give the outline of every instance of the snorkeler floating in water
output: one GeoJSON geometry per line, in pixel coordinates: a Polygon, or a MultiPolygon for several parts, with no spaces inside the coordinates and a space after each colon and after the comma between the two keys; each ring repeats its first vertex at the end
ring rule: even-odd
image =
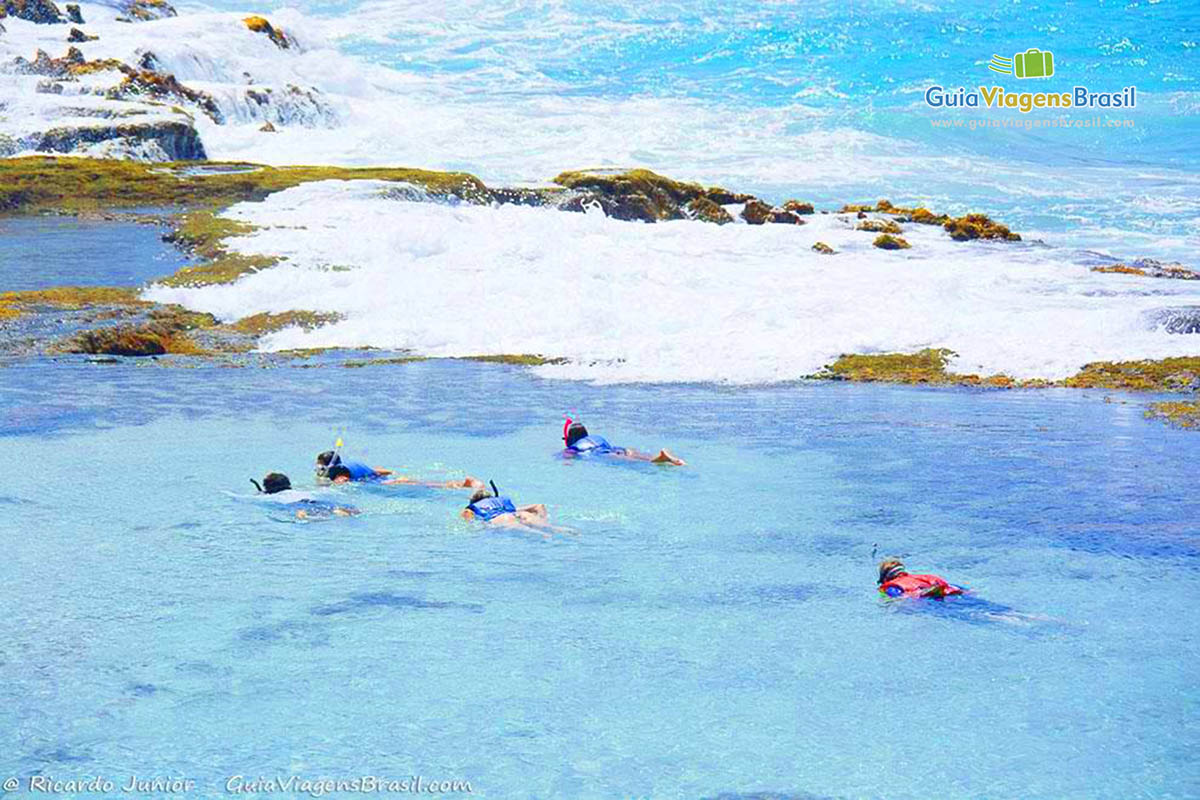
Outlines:
{"type": "Polygon", "coordinates": [[[352,516],[361,513],[358,509],[351,506],[340,505],[315,498],[309,493],[298,491],[292,488],[289,477],[284,474],[273,472],[267,474],[261,484],[251,479],[260,494],[269,495],[276,502],[294,514],[297,519],[304,520],[337,516],[352,516]]]}
{"type": "Polygon", "coordinates": [[[491,484],[491,492],[482,488],[476,490],[472,495],[466,507],[461,513],[461,517],[466,521],[478,520],[495,526],[514,528],[525,527],[548,531],[564,531],[568,529],[555,527],[549,523],[549,517],[546,505],[536,504],[517,507],[510,498],[500,495],[493,480],[491,484]]]}
{"type": "Polygon", "coordinates": [[[316,469],[318,480],[324,480],[336,484],[354,482],[366,482],[384,485],[417,485],[434,488],[459,489],[479,488],[484,486],[482,480],[469,476],[461,480],[439,481],[420,481],[416,479],[395,475],[394,471],[377,467],[372,467],[362,462],[345,460],[334,450],[319,453],[316,459],[316,469]]]}
{"type": "Polygon", "coordinates": [[[880,593],[890,598],[923,598],[942,599],[948,596],[964,594],[964,588],[949,583],[939,576],[930,574],[911,574],[906,571],[903,563],[898,559],[885,559],[879,566],[878,587],[880,593]]]}
{"type": "Polygon", "coordinates": [[[603,437],[590,435],[584,425],[568,418],[564,424],[562,437],[565,447],[562,457],[569,458],[602,455],[637,461],[680,466],[686,463],[663,448],[656,455],[643,454],[631,448],[617,447],[610,445],[603,437]]]}

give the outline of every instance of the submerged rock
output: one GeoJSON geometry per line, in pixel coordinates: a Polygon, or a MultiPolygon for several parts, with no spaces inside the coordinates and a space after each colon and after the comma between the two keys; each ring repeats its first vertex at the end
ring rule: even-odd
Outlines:
{"type": "Polygon", "coordinates": [[[35,88],[35,92],[41,94],[50,94],[61,95],[63,92],[63,85],[55,80],[47,79],[38,82],[35,88]]]}
{"type": "Polygon", "coordinates": [[[85,34],[80,28],[72,27],[69,32],[67,39],[68,42],[79,43],[98,40],[99,36],[85,34]]]}
{"type": "Polygon", "coordinates": [[[888,250],[908,249],[912,247],[906,240],[900,237],[887,234],[881,234],[873,241],[873,245],[877,248],[888,250]]]}
{"type": "Polygon", "coordinates": [[[800,215],[810,215],[815,213],[814,207],[812,203],[799,201],[793,199],[785,202],[782,208],[787,211],[800,215]]]}
{"type": "Polygon", "coordinates": [[[1162,328],[1165,332],[1173,334],[1200,334],[1200,306],[1182,306],[1182,307],[1159,309],[1147,313],[1152,328],[1162,328]]]}
{"type": "Polygon", "coordinates": [[[1144,414],[1145,418],[1159,419],[1171,426],[1185,429],[1200,430],[1200,401],[1166,401],[1152,403],[1144,414]]]}
{"type": "Polygon", "coordinates": [[[707,197],[696,197],[688,203],[687,209],[691,218],[702,221],[721,225],[730,223],[734,221],[732,215],[720,205],[707,197]]]}

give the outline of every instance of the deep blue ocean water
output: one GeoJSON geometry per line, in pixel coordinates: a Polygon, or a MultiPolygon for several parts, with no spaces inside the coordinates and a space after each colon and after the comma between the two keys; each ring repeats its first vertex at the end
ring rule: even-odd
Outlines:
{"type": "Polygon", "coordinates": [[[478,797],[709,797],[771,791],[794,797],[1185,798],[1200,794],[1193,757],[1200,740],[1196,675],[1200,497],[1193,488],[1200,437],[1142,419],[1143,398],[1078,392],[991,392],[829,384],[730,389],[698,386],[606,387],[539,380],[516,368],[447,362],[361,368],[187,369],[74,362],[13,362],[0,370],[0,439],[12,469],[0,493],[6,611],[0,623],[0,773],[57,777],[167,775],[197,779],[201,795],[220,796],[230,776],[466,778],[478,797]],[[312,457],[342,435],[347,455],[416,475],[490,477],[519,502],[547,502],[554,521],[577,532],[548,538],[476,528],[457,519],[462,493],[352,486],[328,494],[365,512],[358,518],[300,525],[275,521],[247,480],[277,469],[309,488],[312,457]],[[873,550],[969,586],[1000,611],[963,605],[887,606],[875,594],[873,550]],[[564,411],[621,445],[672,448],[691,463],[682,469],[563,462],[555,456],[564,411]]]}

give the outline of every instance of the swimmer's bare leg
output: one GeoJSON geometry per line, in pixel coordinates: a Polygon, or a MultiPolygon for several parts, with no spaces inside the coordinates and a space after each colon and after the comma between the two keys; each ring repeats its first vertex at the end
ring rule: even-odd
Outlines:
{"type": "Polygon", "coordinates": [[[660,449],[659,453],[651,459],[651,462],[657,464],[668,464],[678,466],[682,466],[686,463],[681,459],[675,456],[665,449],[660,449]]]}

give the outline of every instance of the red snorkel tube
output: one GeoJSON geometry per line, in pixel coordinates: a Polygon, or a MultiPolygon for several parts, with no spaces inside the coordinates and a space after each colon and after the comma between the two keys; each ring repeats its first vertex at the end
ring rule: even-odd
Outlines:
{"type": "Polygon", "coordinates": [[[562,438],[565,446],[567,446],[568,436],[568,431],[573,422],[573,421],[570,417],[566,417],[566,420],[563,427],[562,438]]]}

